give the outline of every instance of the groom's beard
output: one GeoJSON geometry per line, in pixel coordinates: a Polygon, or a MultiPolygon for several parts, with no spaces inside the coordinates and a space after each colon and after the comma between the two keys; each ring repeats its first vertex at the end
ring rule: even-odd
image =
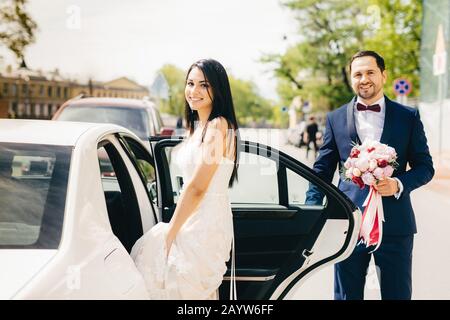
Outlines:
{"type": "Polygon", "coordinates": [[[358,88],[357,95],[362,98],[366,100],[370,100],[379,94],[379,93],[381,89],[376,87],[374,83],[370,83],[371,87],[370,87],[367,89],[362,89],[358,88]]]}

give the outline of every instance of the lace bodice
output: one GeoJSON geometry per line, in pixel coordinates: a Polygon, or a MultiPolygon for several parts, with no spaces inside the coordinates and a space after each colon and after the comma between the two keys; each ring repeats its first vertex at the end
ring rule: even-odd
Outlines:
{"type": "MultiPolygon", "coordinates": [[[[181,145],[176,156],[176,162],[182,173],[184,185],[187,185],[193,177],[196,167],[203,159],[207,158],[206,151],[204,150],[204,146],[201,142],[201,130],[197,129],[192,136],[186,139],[181,145]]],[[[219,193],[228,194],[228,184],[234,168],[234,161],[224,156],[223,155],[221,161],[208,187],[207,193],[219,193]]]]}

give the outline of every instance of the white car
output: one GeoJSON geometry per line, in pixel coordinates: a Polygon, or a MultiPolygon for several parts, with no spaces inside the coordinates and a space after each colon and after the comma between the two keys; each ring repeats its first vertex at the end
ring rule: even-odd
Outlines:
{"type": "MultiPolygon", "coordinates": [[[[150,136],[151,154],[136,135],[122,127],[110,124],[81,123],[60,121],[0,120],[0,299],[148,299],[142,276],[135,267],[129,253],[135,241],[158,221],[168,221],[173,213],[182,183],[175,161],[176,146],[181,140],[150,136]],[[110,168],[99,163],[99,154],[108,154],[110,168]]],[[[241,142],[239,180],[230,191],[235,227],[237,289],[239,299],[289,299],[307,277],[320,268],[346,258],[352,251],[356,243],[360,220],[360,211],[335,187],[322,181],[308,168],[291,157],[267,146],[248,142],[241,142]],[[314,183],[326,195],[323,205],[305,205],[305,193],[310,183],[314,183]]],[[[226,273],[220,292],[220,299],[228,299],[229,277],[226,273]]]]}

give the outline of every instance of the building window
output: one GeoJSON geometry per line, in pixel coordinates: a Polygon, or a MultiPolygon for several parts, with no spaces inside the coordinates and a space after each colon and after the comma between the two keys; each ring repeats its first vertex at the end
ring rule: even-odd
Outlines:
{"type": "Polygon", "coordinates": [[[27,84],[23,84],[22,87],[22,93],[24,94],[28,94],[28,85],[27,84]]]}
{"type": "Polygon", "coordinates": [[[32,118],[37,118],[39,117],[39,113],[38,106],[33,103],[33,104],[30,105],[30,113],[32,118]]]}
{"type": "Polygon", "coordinates": [[[40,85],[39,91],[39,95],[42,96],[44,96],[44,85],[40,85]]]}
{"type": "Polygon", "coordinates": [[[26,103],[25,106],[25,116],[29,118],[30,117],[32,113],[31,112],[31,105],[28,103],[26,103]]]}
{"type": "Polygon", "coordinates": [[[18,115],[18,106],[17,102],[13,101],[15,102],[12,102],[12,113],[14,118],[16,118],[18,115]]]}
{"type": "Polygon", "coordinates": [[[66,87],[65,86],[63,90],[64,98],[66,98],[67,100],[68,96],[68,88],[66,87]]]}
{"type": "Polygon", "coordinates": [[[56,95],[57,97],[61,97],[61,87],[57,86],[59,87],[56,87],[56,95]]]}
{"type": "Polygon", "coordinates": [[[17,93],[17,86],[18,85],[14,84],[12,86],[12,95],[14,95],[14,97],[17,93]]]}
{"type": "Polygon", "coordinates": [[[50,86],[49,85],[47,89],[49,90],[47,90],[48,96],[48,97],[52,97],[52,87],[50,86]]]}
{"type": "Polygon", "coordinates": [[[3,93],[5,96],[8,95],[9,88],[8,83],[4,83],[3,86],[3,93]]]}

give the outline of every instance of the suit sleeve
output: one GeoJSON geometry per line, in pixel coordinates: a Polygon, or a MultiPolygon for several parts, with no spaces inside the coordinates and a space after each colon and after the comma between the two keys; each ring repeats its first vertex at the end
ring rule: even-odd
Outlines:
{"type": "MultiPolygon", "coordinates": [[[[331,184],[339,159],[339,155],[330,119],[328,114],[326,120],[326,126],[322,145],[319,151],[318,157],[314,164],[313,169],[322,179],[331,184]]],[[[310,183],[308,191],[306,193],[306,199],[305,203],[312,205],[321,205],[323,200],[324,195],[320,191],[318,187],[310,183]]]]}
{"type": "Polygon", "coordinates": [[[409,193],[415,189],[429,182],[434,175],[434,171],[432,159],[429,151],[422,121],[420,119],[419,111],[416,111],[409,147],[408,146],[407,160],[411,169],[397,177],[402,183],[404,188],[403,193],[409,193]]]}

